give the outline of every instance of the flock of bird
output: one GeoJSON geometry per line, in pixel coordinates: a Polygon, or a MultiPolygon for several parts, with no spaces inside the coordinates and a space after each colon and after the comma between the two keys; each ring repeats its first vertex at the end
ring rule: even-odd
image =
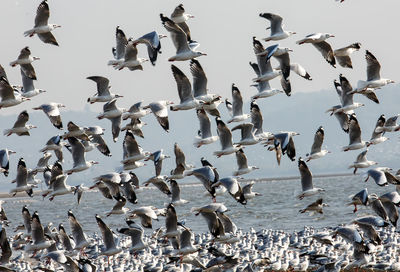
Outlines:
{"type": "MultiPolygon", "coordinates": [[[[297,159],[294,139],[299,133],[292,131],[272,133],[263,130],[262,112],[256,101],[284,93],[288,96],[292,94],[291,74],[295,73],[307,80],[312,80],[311,75],[299,63],[292,62],[293,50],[273,43],[291,38],[296,32],[283,29],[283,17],[270,13],[260,13],[260,17],[269,21],[271,34],[263,39],[267,46],[254,36],[252,42],[256,62],[249,63],[257,76],[252,80],[257,93],[251,97],[250,114],[244,113],[244,103],[239,87],[232,83],[232,101],[208,92],[206,73],[197,58],[208,55],[197,50],[200,44],[195,41],[187,23],[193,16],[186,13],[182,4],[175,8],[170,17],[160,14],[160,18],[176,49],[176,54],[167,60],[171,62],[189,63],[192,80],[175,64],[171,64],[171,72],[176,82],[180,103],[162,100],[145,105],[139,102],[126,109],[116,106],[121,95],[112,93],[108,79],[99,75],[86,78],[96,83],[97,93],[87,99],[87,103],[104,103],[103,110],[96,118],[110,120],[113,141],[117,143],[120,131],[124,131],[122,166],[115,172],[105,173],[93,178],[93,185],[89,188],[83,185],[71,186],[67,183],[68,176],[88,169],[99,163],[85,158],[87,153],[97,148],[103,155],[111,157],[111,153],[103,137],[105,129],[98,126],[80,126],[71,121],[67,125],[67,131],[51,137],[40,151],[43,155],[34,169],[29,169],[21,156],[18,162],[15,178],[16,187],[9,192],[14,196],[24,191],[32,198],[40,181],[35,175],[42,173],[47,188],[38,193],[52,201],[56,196],[75,193],[79,205],[83,192],[96,188],[104,197],[116,201],[112,210],[103,216],[95,216],[101,235],[87,236],[71,210],[67,215],[72,235],[67,234],[64,226],[42,225],[37,210],[31,214],[27,206],[22,207],[23,224],[14,238],[6,236],[7,217],[3,208],[0,215],[3,223],[0,231],[1,271],[60,271],[94,271],[98,270],[117,271],[261,271],[265,269],[305,271],[313,267],[319,271],[339,271],[343,269],[362,268],[400,270],[400,263],[396,243],[400,238],[396,232],[400,197],[396,190],[380,196],[370,193],[365,189],[354,195],[350,205],[369,206],[376,215],[360,217],[344,226],[332,227],[320,232],[309,228],[290,235],[271,230],[242,232],[226,214],[228,208],[216,200],[217,194],[229,193],[235,201],[243,205],[261,195],[252,191],[253,182],[243,185],[241,176],[260,168],[248,165],[244,146],[261,145],[267,150],[274,151],[278,166],[284,154],[292,161],[297,161],[301,180],[300,199],[323,193],[325,189],[314,187],[308,162],[326,156],[330,151],[322,149],[325,133],[322,125],[317,129],[310,153],[297,159]],[[136,138],[144,138],[142,118],[152,113],[164,131],[169,132],[168,110],[175,111],[196,111],[200,126],[194,146],[198,148],[219,141],[221,148],[213,153],[217,158],[235,153],[238,167],[229,177],[220,177],[217,169],[205,158],[201,158],[202,167],[187,164],[184,152],[177,143],[173,144],[176,166],[168,175],[163,174],[162,162],[169,157],[162,149],[152,152],[143,150],[136,138]],[[201,207],[192,207],[191,212],[206,219],[209,233],[195,234],[179,218],[174,206],[185,205],[190,201],[181,198],[178,180],[193,175],[203,184],[212,202],[201,207]],[[141,206],[135,192],[141,186],[153,185],[170,199],[166,207],[141,206]],[[141,184],[132,169],[144,166],[144,161],[154,161],[155,174],[141,184]],[[124,213],[127,226],[113,232],[101,218],[124,213]],[[152,229],[152,221],[165,216],[165,226],[147,235],[143,229],[152,229]],[[63,165],[65,148],[72,153],[73,167],[65,170],[63,165]],[[218,107],[224,103],[231,117],[223,122],[218,107]],[[233,142],[232,130],[242,133],[239,141],[233,142]],[[271,87],[274,78],[280,79],[281,89],[271,87]],[[211,118],[215,119],[217,135],[213,135],[211,118]],[[57,160],[50,164],[53,150],[57,160]],[[122,127],[122,119],[130,122],[122,127]],[[230,129],[227,124],[238,123],[230,129]],[[135,217],[140,220],[140,224],[134,222],[135,217]],[[127,203],[136,208],[127,208],[127,203]]],[[[395,81],[380,77],[380,63],[370,51],[366,50],[367,77],[354,88],[342,73],[334,83],[340,102],[326,111],[338,119],[341,130],[349,135],[349,145],[343,147],[343,151],[363,149],[349,169],[368,168],[378,163],[366,159],[367,147],[387,141],[386,133],[400,131],[396,116],[386,119],[384,115],[380,115],[370,141],[363,141],[355,110],[366,105],[352,101],[355,94],[362,94],[375,103],[380,103],[375,91],[395,81]]],[[[167,37],[154,31],[137,38],[127,38],[123,30],[118,26],[115,33],[116,45],[112,50],[114,58],[107,63],[116,69],[144,70],[148,60],[154,66],[161,51],[161,39],[167,37]],[[148,59],[138,57],[138,48],[141,44],[146,46],[148,59]]],[[[29,47],[25,47],[10,65],[20,67],[23,86],[11,85],[2,66],[0,73],[0,109],[5,109],[32,99],[45,91],[34,87],[37,75],[32,63],[40,58],[32,56],[29,47]]],[[[353,69],[351,55],[362,47],[358,42],[334,50],[327,40],[335,36],[328,33],[313,33],[297,41],[297,45],[312,44],[333,68],[338,63],[342,68],[353,69]]],[[[61,26],[49,23],[49,4],[44,0],[38,7],[34,27],[23,34],[27,37],[38,36],[42,42],[59,46],[52,31],[61,26]]],[[[375,167],[365,172],[366,182],[370,177],[380,186],[391,184],[400,189],[400,173],[393,174],[388,167],[375,167]]],[[[19,114],[13,127],[4,131],[4,135],[28,136],[35,125],[29,124],[28,109],[19,114]]],[[[60,103],[48,102],[32,109],[44,111],[54,127],[60,130],[64,127],[59,109],[65,106],[60,103]]],[[[9,156],[16,153],[9,148],[0,150],[0,172],[9,177],[9,156]]],[[[324,202],[321,197],[298,212],[323,213],[324,202]]]]}

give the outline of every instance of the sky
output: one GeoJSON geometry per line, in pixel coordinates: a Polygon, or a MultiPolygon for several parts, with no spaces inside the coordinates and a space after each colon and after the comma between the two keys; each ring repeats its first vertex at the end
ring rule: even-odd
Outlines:
{"type": "MultiPolygon", "coordinates": [[[[0,59],[12,84],[21,83],[19,68],[13,68],[7,64],[15,59],[23,47],[29,46],[33,55],[42,58],[34,63],[38,79],[34,86],[48,91],[14,108],[0,109],[1,129],[12,126],[18,113],[25,109],[32,113],[31,108],[47,102],[61,102],[67,106],[63,111],[65,125],[69,119],[80,125],[100,124],[107,129],[106,136],[114,154],[121,154],[123,134],[116,144],[110,143],[110,121],[96,121],[95,116],[102,111],[102,104],[87,105],[86,99],[95,93],[95,84],[85,77],[96,75],[109,77],[114,92],[125,96],[116,103],[121,107],[127,108],[139,101],[146,103],[159,100],[179,101],[175,82],[167,59],[176,53],[170,37],[162,40],[162,52],[154,68],[149,62],[143,64],[143,71],[116,71],[106,63],[112,58],[111,47],[115,46],[115,28],[118,24],[128,37],[139,37],[154,30],[169,35],[160,22],[159,13],[169,16],[178,4],[183,3],[187,12],[196,17],[188,22],[193,38],[201,44],[199,49],[209,55],[198,58],[207,75],[209,91],[231,99],[231,84],[235,83],[242,92],[245,103],[245,111],[249,110],[249,98],[257,92],[250,85],[255,76],[248,62],[255,61],[252,45],[252,37],[263,38],[269,36],[269,22],[257,14],[264,12],[276,13],[284,18],[285,29],[298,32],[293,36],[278,43],[282,46],[289,47],[294,50],[291,60],[304,66],[313,78],[311,82],[291,74],[293,97],[281,95],[260,102],[266,121],[263,126],[277,130],[290,130],[294,128],[311,127],[306,131],[301,131],[304,143],[311,145],[310,141],[319,125],[335,126],[337,121],[324,115],[324,109],[337,104],[338,100],[334,93],[332,81],[342,72],[355,87],[357,80],[366,79],[365,49],[371,51],[382,64],[381,76],[398,81],[396,74],[398,57],[393,55],[398,49],[397,29],[399,2],[392,1],[348,0],[341,4],[333,0],[279,1],[213,1],[108,1],[104,0],[76,1],[48,1],[50,8],[50,22],[62,25],[53,32],[59,43],[59,47],[43,43],[36,37],[24,37],[22,33],[32,27],[37,7],[41,1],[8,1],[2,2],[2,10],[6,11],[0,18],[0,24],[6,26],[2,32],[0,59]],[[326,32],[336,35],[328,40],[334,49],[360,41],[362,49],[352,55],[354,69],[332,68],[312,45],[299,46],[295,42],[314,32],[326,32]],[[313,107],[318,110],[314,114],[313,107]]],[[[152,151],[162,147],[172,153],[173,143],[179,140],[194,161],[203,155],[197,150],[192,152],[192,143],[198,126],[194,111],[171,113],[172,127],[170,135],[162,131],[152,116],[145,118],[151,135],[140,143],[152,151]]],[[[42,125],[41,129],[33,132],[30,139],[13,136],[2,140],[4,145],[18,147],[23,155],[38,159],[39,153],[33,155],[25,150],[39,150],[48,139],[59,132],[53,128],[43,114],[35,114],[30,123],[42,125]]],[[[373,107],[374,116],[365,121],[369,126],[368,136],[380,113],[384,113],[388,116],[396,114],[396,87],[392,86],[390,95],[377,106],[369,103],[367,107],[373,107]]],[[[230,168],[235,167],[234,156],[218,160],[219,166],[228,174],[230,168]]],[[[286,161],[281,169],[271,172],[275,176],[297,172],[296,164],[291,163],[289,172],[284,169],[290,164],[286,161]]],[[[111,170],[120,161],[120,156],[111,160],[101,159],[104,166],[102,170],[111,170]]],[[[347,139],[339,129],[332,130],[331,139],[342,138],[341,145],[345,145],[347,139]]],[[[188,61],[174,63],[191,79],[188,61]]],[[[220,146],[216,144],[205,148],[205,153],[208,157],[220,146]]],[[[138,57],[147,57],[146,47],[139,45],[138,57]]],[[[336,171],[326,163],[315,171],[336,171]]],[[[272,87],[280,88],[279,79],[271,81],[272,87]]],[[[248,147],[249,152],[256,158],[256,147],[248,147]]],[[[345,158],[350,163],[357,154],[353,153],[345,158]]],[[[143,177],[151,175],[148,168],[142,171],[143,177]]],[[[368,110],[363,109],[360,116],[370,116],[368,110]]],[[[221,110],[224,119],[228,119],[223,104],[221,110]]],[[[19,155],[15,155],[12,164],[16,164],[19,155]]],[[[342,165],[336,172],[342,172],[346,168],[342,165]]],[[[87,155],[95,159],[98,153],[87,155]]],[[[267,158],[274,163],[272,154],[267,158]]],[[[93,171],[84,175],[94,175],[93,171]]],[[[382,96],[389,92],[382,91],[382,96]]],[[[264,177],[270,172],[263,172],[264,177]]]]}

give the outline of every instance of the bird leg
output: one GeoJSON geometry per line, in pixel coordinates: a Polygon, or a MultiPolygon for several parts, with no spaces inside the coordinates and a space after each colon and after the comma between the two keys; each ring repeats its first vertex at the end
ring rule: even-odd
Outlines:
{"type": "Polygon", "coordinates": [[[356,213],[357,211],[357,205],[355,203],[354,206],[355,207],[353,211],[353,213],[356,213]]]}

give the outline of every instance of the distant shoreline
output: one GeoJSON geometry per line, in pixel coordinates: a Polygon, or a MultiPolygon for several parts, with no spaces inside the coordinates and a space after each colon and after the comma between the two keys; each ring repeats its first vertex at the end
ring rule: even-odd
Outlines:
{"type": "MultiPolygon", "coordinates": [[[[254,181],[257,182],[280,181],[285,180],[291,180],[300,179],[300,176],[285,176],[281,177],[259,178],[251,179],[245,178],[239,181],[244,182],[254,181]]],[[[323,178],[336,177],[355,176],[351,173],[332,173],[328,174],[317,174],[313,175],[313,178],[323,178]]],[[[11,198],[9,199],[18,198],[28,198],[28,196],[25,192],[21,192],[17,193],[14,197],[10,194],[5,192],[0,192],[0,199],[11,198]]],[[[195,183],[185,184],[181,183],[180,186],[184,187],[187,186],[200,184],[202,183],[197,182],[195,183]]],[[[34,197],[35,196],[41,196],[42,190],[38,190],[33,192],[34,197]]],[[[97,190],[95,189],[90,191],[88,192],[96,192],[97,190]]],[[[143,188],[148,188],[146,187],[140,187],[143,188]]]]}

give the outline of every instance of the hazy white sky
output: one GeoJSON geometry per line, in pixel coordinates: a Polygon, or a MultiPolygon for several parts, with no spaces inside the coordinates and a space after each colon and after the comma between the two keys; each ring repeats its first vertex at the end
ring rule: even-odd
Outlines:
{"type": "MultiPolygon", "coordinates": [[[[313,81],[307,81],[292,74],[291,78],[293,93],[327,90],[327,94],[320,92],[315,102],[304,96],[288,98],[282,94],[259,102],[265,120],[264,125],[265,129],[273,132],[281,130],[298,130],[301,134],[296,140],[299,156],[304,155],[310,148],[315,130],[321,125],[328,127],[326,144],[333,154],[326,158],[310,163],[313,172],[345,172],[348,165],[354,160],[358,152],[340,152],[341,147],[348,143],[347,135],[341,132],[336,120],[324,113],[325,109],[340,102],[334,94],[332,81],[342,72],[355,85],[357,80],[366,78],[365,49],[370,50],[382,64],[382,76],[398,81],[398,37],[397,28],[399,24],[398,13],[400,5],[398,1],[347,0],[341,4],[333,0],[253,1],[206,1],[183,1],[186,11],[196,17],[188,22],[193,39],[201,43],[200,50],[209,55],[198,58],[208,77],[210,91],[231,99],[231,84],[235,83],[240,89],[245,100],[245,113],[249,110],[249,98],[257,91],[249,86],[255,76],[248,62],[255,61],[252,45],[252,37],[263,38],[270,34],[265,29],[269,22],[258,15],[262,12],[271,12],[283,16],[286,29],[296,31],[296,35],[279,43],[294,50],[291,60],[302,64],[313,77],[313,81]],[[337,36],[328,40],[335,49],[356,42],[362,43],[362,50],[352,55],[354,69],[332,68],[312,45],[295,45],[296,41],[313,32],[328,32],[337,36]]],[[[94,115],[102,110],[102,104],[87,105],[86,99],[95,93],[95,84],[85,78],[94,75],[106,76],[110,79],[113,91],[126,96],[117,103],[120,107],[128,107],[141,99],[145,103],[166,99],[179,102],[176,85],[167,59],[175,54],[175,49],[169,37],[162,40],[162,52],[155,67],[148,63],[143,64],[144,71],[117,71],[105,64],[112,58],[111,47],[115,45],[115,28],[118,24],[127,36],[137,37],[154,30],[167,34],[160,21],[159,12],[169,16],[180,1],[128,1],[92,0],[48,1],[51,13],[49,22],[63,25],[53,32],[61,47],[44,44],[36,37],[24,37],[22,33],[32,27],[37,7],[41,1],[17,1],[9,0],[1,2],[3,13],[0,17],[2,32],[0,62],[4,67],[12,84],[21,84],[19,68],[11,68],[8,63],[15,59],[23,47],[30,46],[33,55],[42,58],[34,64],[38,79],[35,86],[48,91],[14,108],[0,109],[0,116],[12,114],[16,117],[2,119],[1,129],[11,127],[20,111],[48,102],[62,102],[68,107],[62,113],[65,125],[70,119],[79,125],[100,125],[106,128],[106,139],[114,155],[112,158],[104,158],[96,151],[88,155],[88,159],[100,159],[101,167],[87,171],[83,175],[87,180],[103,171],[112,171],[121,158],[123,133],[117,143],[111,143],[110,122],[106,120],[98,121],[94,115]],[[81,119],[77,113],[65,113],[66,110],[80,110],[87,106],[91,112],[81,119]]],[[[147,150],[154,151],[163,147],[171,156],[173,144],[176,140],[187,154],[188,161],[198,165],[200,157],[205,156],[218,166],[223,177],[229,175],[236,166],[234,155],[217,160],[211,153],[220,147],[218,143],[200,149],[193,149],[192,144],[198,125],[194,111],[171,113],[171,133],[167,134],[160,128],[153,117],[145,117],[149,125],[144,131],[146,139],[137,141],[147,150]]],[[[18,154],[12,157],[10,178],[15,177],[15,167],[19,157],[29,158],[28,166],[33,167],[40,155],[38,151],[50,137],[61,132],[51,126],[44,114],[32,115],[30,123],[41,125],[40,129],[33,130],[31,138],[12,136],[2,138],[2,147],[17,148],[18,154]]],[[[290,162],[285,158],[280,168],[276,164],[274,154],[260,151],[260,145],[246,148],[250,164],[260,166],[261,170],[249,176],[257,177],[274,176],[285,174],[297,174],[297,164],[290,162]]],[[[367,140],[380,113],[395,114],[397,100],[392,85],[391,92],[380,92],[381,105],[375,105],[363,98],[358,98],[369,105],[357,112],[363,131],[363,139],[367,140]]],[[[153,166],[147,166],[137,171],[142,179],[153,175],[153,166]]],[[[188,61],[175,63],[191,79],[188,61]]],[[[389,142],[373,148],[376,154],[380,154],[393,143],[389,142]]],[[[145,46],[139,45],[139,57],[147,57],[145,46]]],[[[173,166],[173,159],[164,164],[166,174],[173,166]]],[[[70,180],[81,183],[81,175],[72,175],[70,180]]],[[[274,79],[271,87],[280,88],[279,79],[274,79]]],[[[66,155],[66,170],[71,163],[70,155],[66,155]]],[[[226,111],[222,105],[221,112],[226,120],[226,111]]],[[[379,157],[371,153],[371,158],[378,161],[379,157]]],[[[234,140],[239,137],[235,131],[234,140]]]]}
{"type": "MultiPolygon", "coordinates": [[[[270,34],[265,29],[269,22],[257,15],[261,12],[272,12],[283,16],[286,29],[296,31],[297,34],[288,39],[281,41],[281,45],[289,47],[295,50],[291,56],[292,61],[301,63],[309,72],[314,80],[310,82],[295,76],[291,77],[293,92],[302,91],[306,92],[332,88],[332,80],[342,72],[355,84],[357,80],[365,78],[364,50],[369,49],[382,64],[382,75],[396,80],[397,65],[398,57],[392,54],[398,49],[397,27],[399,22],[397,12],[400,5],[397,1],[389,1],[349,0],[341,4],[333,0],[273,1],[191,1],[183,2],[187,12],[193,14],[196,18],[188,22],[194,39],[201,43],[200,51],[207,52],[208,56],[198,58],[209,77],[209,90],[230,98],[230,86],[234,81],[241,90],[246,100],[257,91],[249,86],[254,75],[248,63],[255,60],[252,48],[252,36],[263,38],[270,34]],[[354,70],[340,68],[334,69],[327,64],[318,51],[311,45],[298,46],[294,42],[313,32],[332,32],[336,37],[329,40],[334,48],[346,46],[354,42],[361,42],[363,49],[353,55],[354,70]]],[[[3,14],[0,19],[0,23],[3,27],[0,59],[8,74],[10,81],[14,84],[21,83],[19,68],[12,68],[7,64],[17,57],[21,48],[30,46],[32,54],[42,59],[34,64],[38,79],[35,87],[46,89],[47,93],[29,102],[29,107],[49,101],[63,102],[70,109],[83,109],[88,96],[92,95],[96,86],[85,77],[93,75],[109,76],[114,91],[125,95],[128,99],[121,100],[118,105],[126,107],[139,100],[147,102],[164,99],[178,101],[176,86],[167,59],[174,54],[175,49],[169,37],[162,41],[163,52],[155,68],[149,63],[144,63],[144,71],[116,71],[105,64],[112,58],[111,49],[115,42],[114,29],[118,24],[125,32],[127,36],[137,37],[154,30],[167,34],[159,19],[159,12],[169,16],[173,10],[182,1],[111,1],[107,0],[69,1],[48,1],[51,13],[49,22],[63,25],[53,32],[61,47],[44,44],[36,37],[31,38],[23,36],[23,32],[33,26],[36,9],[41,1],[17,1],[9,0],[2,3],[3,14]]],[[[179,62],[175,64],[189,76],[189,62],[179,62]]],[[[1,110],[0,114],[18,112],[28,104],[9,109],[1,110]]],[[[147,57],[145,46],[139,46],[139,56],[147,57]]],[[[279,79],[272,81],[272,86],[280,88],[279,79]]],[[[101,106],[97,104],[90,107],[96,111],[101,110],[101,106]]]]}

